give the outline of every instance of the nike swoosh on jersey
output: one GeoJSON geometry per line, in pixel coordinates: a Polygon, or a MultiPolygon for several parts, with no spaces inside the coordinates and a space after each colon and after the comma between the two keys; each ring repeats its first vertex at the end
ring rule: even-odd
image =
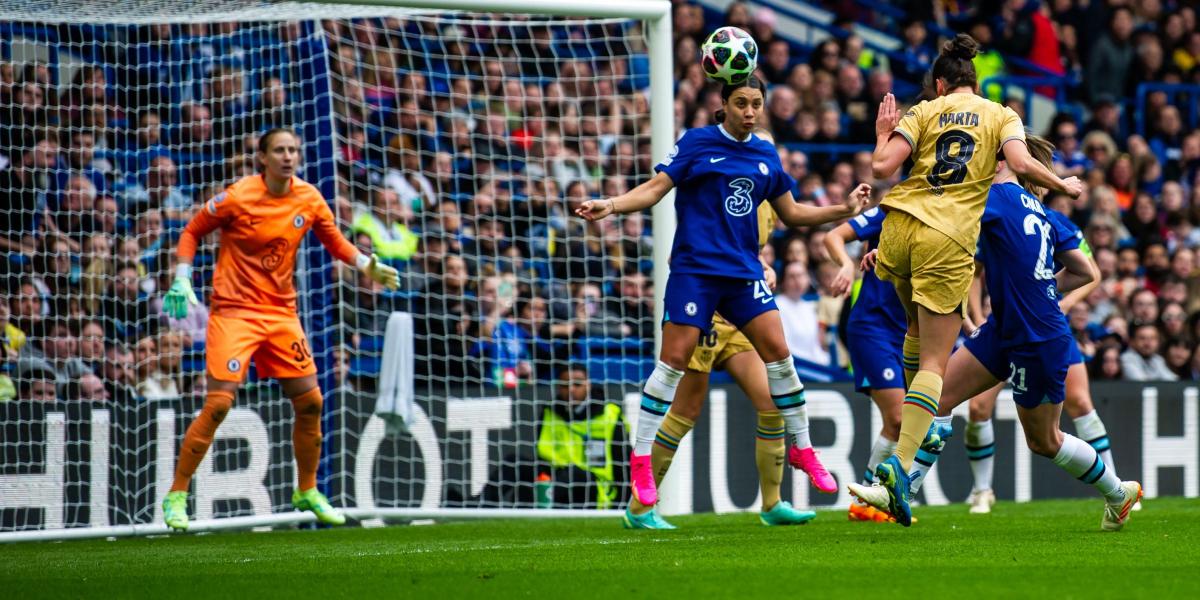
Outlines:
{"type": "Polygon", "coordinates": [[[723,157],[717,158],[713,157],[715,158],[710,158],[710,163],[716,163],[724,160],[729,157],[723,157]]]}

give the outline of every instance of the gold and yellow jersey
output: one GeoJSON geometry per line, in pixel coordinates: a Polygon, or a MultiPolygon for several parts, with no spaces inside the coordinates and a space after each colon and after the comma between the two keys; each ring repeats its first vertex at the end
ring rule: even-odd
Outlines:
{"type": "Polygon", "coordinates": [[[952,238],[968,252],[974,254],[980,230],[980,223],[1003,143],[1012,139],[1025,140],[1023,123],[1013,110],[972,93],[953,93],[920,103],[910,109],[899,122],[896,133],[904,137],[912,148],[913,167],[907,178],[889,191],[881,204],[888,209],[900,210],[952,238]]]}

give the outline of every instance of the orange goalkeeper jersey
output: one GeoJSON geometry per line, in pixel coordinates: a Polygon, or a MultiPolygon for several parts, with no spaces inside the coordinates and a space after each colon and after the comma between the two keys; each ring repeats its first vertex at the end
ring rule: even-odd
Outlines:
{"type": "Polygon", "coordinates": [[[252,175],[237,181],[220,194],[206,202],[187,225],[179,241],[176,257],[189,263],[194,256],[199,240],[218,228],[221,232],[210,304],[214,312],[233,316],[294,318],[296,311],[296,294],[294,284],[295,255],[306,233],[311,229],[335,258],[350,263],[357,257],[358,251],[338,230],[331,210],[318,189],[294,176],[287,194],[278,197],[270,193],[262,175],[252,175]]]}

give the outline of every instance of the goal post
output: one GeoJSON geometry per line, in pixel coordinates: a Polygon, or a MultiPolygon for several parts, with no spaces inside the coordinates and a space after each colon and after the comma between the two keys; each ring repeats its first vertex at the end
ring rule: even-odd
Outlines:
{"type": "MultiPolygon", "coordinates": [[[[15,73],[0,113],[0,159],[36,177],[0,180],[0,196],[30,200],[0,208],[0,237],[33,240],[33,248],[11,251],[2,273],[7,301],[29,300],[38,314],[13,314],[10,321],[28,336],[24,352],[1,370],[18,396],[0,404],[0,541],[162,534],[161,506],[184,431],[203,403],[203,320],[169,322],[160,316],[170,250],[190,210],[254,168],[251,143],[268,126],[291,127],[304,140],[305,178],[319,187],[354,243],[379,250],[378,241],[356,225],[396,191],[423,253],[429,231],[471,260],[469,290],[454,296],[415,284],[449,276],[420,270],[412,256],[396,259],[410,288],[396,294],[369,294],[310,235],[296,258],[299,307],[325,394],[324,445],[318,483],[336,505],[361,522],[436,518],[616,516],[618,505],[589,500],[588,508],[538,508],[521,500],[496,506],[480,500],[499,466],[526,469],[543,413],[555,402],[554,372],[564,364],[587,364],[601,396],[628,407],[625,422],[634,425],[638,381],[657,353],[659,329],[643,344],[622,294],[644,277],[662,298],[674,223],[672,195],[658,204],[645,224],[633,217],[592,229],[575,227],[566,208],[583,197],[611,194],[652,176],[651,166],[670,152],[675,136],[671,3],[666,0],[264,2],[256,0],[121,3],[102,10],[82,0],[0,2],[0,65],[15,73]],[[418,350],[466,365],[465,373],[418,367],[419,413],[399,437],[376,416],[370,382],[384,359],[377,312],[449,305],[462,300],[461,316],[483,332],[457,346],[417,325],[418,350]],[[508,369],[503,330],[531,325],[519,312],[535,301],[545,304],[547,324],[576,323],[545,352],[508,369]],[[496,220],[509,238],[502,256],[479,246],[480,228],[496,220]],[[533,203],[547,179],[562,187],[544,214],[533,203]],[[497,53],[503,83],[494,87],[481,47],[497,53]],[[583,318],[597,288],[608,317],[583,318]],[[569,148],[555,164],[539,147],[553,141],[569,148]],[[522,55],[544,31],[553,41],[532,55],[522,55]],[[503,306],[498,324],[482,311],[488,299],[503,306]],[[436,70],[452,59],[470,66],[465,74],[436,70]],[[388,71],[395,81],[366,86],[364,78],[388,71]],[[445,155],[450,154],[455,177],[438,179],[445,155]],[[648,72],[632,73],[628,64],[644,53],[648,72]],[[459,105],[459,79],[468,79],[469,101],[459,105]],[[459,233],[444,230],[456,215],[466,226],[459,233]],[[470,123],[461,146],[454,126],[470,123]],[[482,196],[496,208],[475,214],[482,196]],[[443,35],[452,32],[466,42],[454,47],[443,35]],[[468,179],[469,192],[444,187],[468,179]],[[425,131],[425,118],[436,120],[438,132],[425,131]],[[40,106],[22,104],[40,93],[40,106]]],[[[276,385],[250,376],[192,483],[193,532],[309,524],[312,515],[292,511],[291,407],[276,385]]],[[[201,248],[195,285],[206,301],[217,244],[213,236],[201,248]]],[[[661,302],[653,301],[646,319],[661,323],[661,302]]]]}

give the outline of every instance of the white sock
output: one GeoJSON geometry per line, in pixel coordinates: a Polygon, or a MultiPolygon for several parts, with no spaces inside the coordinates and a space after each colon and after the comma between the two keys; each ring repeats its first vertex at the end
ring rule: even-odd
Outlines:
{"type": "Polygon", "coordinates": [[[874,470],[877,465],[894,453],[898,441],[890,440],[881,435],[877,437],[872,446],[863,480],[865,484],[870,484],[874,482],[874,470]]]}
{"type": "Polygon", "coordinates": [[[1099,453],[1107,468],[1116,476],[1115,462],[1112,457],[1109,438],[1104,424],[1097,413],[1093,408],[1092,412],[1072,420],[1078,436],[1089,444],[1099,453]]]}
{"type": "Polygon", "coordinates": [[[643,390],[642,399],[636,426],[634,454],[641,455],[650,454],[656,434],[670,407],[676,392],[677,387],[684,373],[671,367],[662,361],[657,361],[655,368],[646,381],[643,390]]]}
{"type": "Polygon", "coordinates": [[[993,420],[989,419],[981,422],[968,422],[965,434],[965,445],[974,479],[972,491],[990,490],[992,486],[995,447],[994,438],[993,420]]]}
{"type": "Polygon", "coordinates": [[[784,359],[766,364],[770,391],[776,408],[784,418],[787,432],[792,444],[802,449],[812,447],[809,435],[809,429],[804,388],[795,370],[791,356],[784,359]]]}
{"type": "Polygon", "coordinates": [[[1110,504],[1122,503],[1126,497],[1114,472],[1107,468],[1097,452],[1090,445],[1078,438],[1064,433],[1062,446],[1052,461],[1077,479],[1096,487],[1110,504]]]}

